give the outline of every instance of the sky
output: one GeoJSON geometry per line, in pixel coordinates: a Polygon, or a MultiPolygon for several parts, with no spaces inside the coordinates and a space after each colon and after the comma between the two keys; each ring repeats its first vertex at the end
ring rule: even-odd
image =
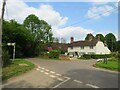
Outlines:
{"type": "MultiPolygon", "coordinates": [[[[35,14],[40,20],[44,20],[46,21],[51,25],[53,34],[54,37],[63,38],[68,42],[70,41],[70,37],[74,37],[75,41],[80,40],[84,40],[86,36],[88,33],[92,33],[94,36],[99,33],[103,34],[104,36],[109,33],[113,33],[116,37],[118,40],[118,3],[116,2],[37,2],[28,2],[28,1],[26,2],[22,0],[7,0],[7,3],[5,9],[5,19],[8,20],[14,19],[20,23],[23,23],[24,19],[29,15],[31,14],[35,14]]],[[[2,6],[2,3],[0,3],[0,6],[2,6]]],[[[96,1],[94,0],[93,0],[91,1],[96,1]]],[[[46,0],[48,1],[50,0],[46,0]]]]}

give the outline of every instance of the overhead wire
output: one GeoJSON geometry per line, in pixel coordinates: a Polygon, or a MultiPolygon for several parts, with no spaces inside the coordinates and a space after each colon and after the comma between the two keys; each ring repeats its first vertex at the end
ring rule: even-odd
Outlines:
{"type": "MultiPolygon", "coordinates": [[[[117,9],[119,8],[118,7],[114,7],[116,8],[106,11],[106,12],[95,15],[90,18],[85,19],[72,24],[64,27],[64,28],[67,27],[73,26],[79,24],[83,23],[87,21],[92,20],[91,18],[95,18],[99,16],[103,16],[105,14],[113,11],[117,9]]],[[[118,10],[118,11],[119,11],[120,10],[118,10]]]]}

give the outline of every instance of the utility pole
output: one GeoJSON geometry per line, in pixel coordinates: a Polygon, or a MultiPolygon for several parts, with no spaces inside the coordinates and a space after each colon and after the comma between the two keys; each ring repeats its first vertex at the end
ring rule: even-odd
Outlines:
{"type": "MultiPolygon", "coordinates": [[[[6,4],[6,0],[3,0],[2,12],[0,18],[0,78],[2,78],[1,75],[2,77],[2,68],[3,64],[2,59],[2,28],[4,16],[5,6],[6,4]]],[[[0,89],[2,89],[2,80],[0,79],[0,89]]]]}
{"type": "MultiPolygon", "coordinates": [[[[0,60],[2,60],[2,28],[4,16],[5,7],[6,3],[6,0],[3,0],[2,13],[1,12],[0,23],[0,60]]],[[[0,63],[1,63],[1,62],[0,61],[0,63]]]]}
{"type": "MultiPolygon", "coordinates": [[[[0,49],[1,49],[2,43],[2,28],[4,16],[5,7],[6,3],[6,0],[3,0],[2,13],[1,12],[0,24],[0,49]]],[[[0,55],[2,51],[0,50],[0,55]]]]}
{"type": "Polygon", "coordinates": [[[4,17],[5,6],[6,4],[6,0],[3,0],[3,4],[2,11],[2,21],[4,17]]]}

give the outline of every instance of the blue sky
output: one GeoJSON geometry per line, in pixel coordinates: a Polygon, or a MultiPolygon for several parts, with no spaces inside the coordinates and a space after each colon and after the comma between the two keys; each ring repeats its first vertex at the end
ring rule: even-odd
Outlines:
{"type": "MultiPolygon", "coordinates": [[[[58,12],[63,16],[67,16],[68,18],[68,20],[66,24],[61,27],[62,28],[67,27],[72,25],[75,26],[81,26],[85,28],[94,30],[94,34],[99,33],[99,32],[105,34],[111,32],[115,34],[117,34],[118,26],[118,16],[117,9],[114,10],[110,15],[106,16],[102,16],[102,17],[97,19],[91,18],[89,19],[86,15],[87,11],[88,13],[89,8],[94,7],[92,6],[101,7],[106,5],[113,6],[113,8],[117,8],[113,5],[116,4],[112,2],[104,4],[95,4],[91,2],[73,2],[75,3],[71,2],[55,2],[51,3],[53,2],[42,3],[36,2],[37,3],[33,2],[28,2],[27,4],[32,7],[38,8],[40,4],[47,4],[51,5],[54,9],[54,10],[58,12]]],[[[100,14],[103,14],[103,12],[100,12],[100,14]]],[[[107,13],[107,12],[108,11],[104,12],[107,13]]],[[[110,11],[112,10],[107,10],[110,11]]]]}
{"type": "Polygon", "coordinates": [[[5,13],[5,18],[11,20],[9,19],[14,19],[18,21],[20,23],[22,23],[25,18],[30,14],[34,14],[40,18],[46,21],[52,26],[52,30],[54,35],[54,37],[63,38],[65,38],[68,43],[70,38],[72,35],[75,39],[76,40],[80,40],[85,38],[86,34],[91,33],[94,35],[98,34],[96,33],[101,33],[104,35],[111,32],[115,34],[116,38],[118,37],[118,14],[117,9],[114,9],[117,7],[117,3],[113,2],[106,2],[102,3],[96,2],[98,3],[92,2],[25,2],[18,0],[10,0],[15,2],[14,3],[9,1],[7,3],[7,8],[8,8],[5,13]],[[17,7],[15,8],[12,7],[17,7]]]}

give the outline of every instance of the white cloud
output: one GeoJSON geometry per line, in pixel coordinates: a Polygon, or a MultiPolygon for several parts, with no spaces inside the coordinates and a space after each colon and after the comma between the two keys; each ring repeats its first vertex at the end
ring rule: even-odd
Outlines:
{"type": "Polygon", "coordinates": [[[50,25],[59,27],[59,26],[63,25],[67,22],[68,18],[69,17],[64,17],[60,15],[60,13],[54,10],[53,7],[47,4],[43,4],[39,6],[41,7],[37,8],[31,7],[29,6],[24,2],[20,0],[7,0],[7,8],[5,12],[5,18],[11,20],[9,19],[14,19],[18,21],[20,23],[24,22],[23,21],[28,15],[33,14],[34,14],[39,17],[39,18],[44,20],[48,22],[50,25]]]}
{"type": "Polygon", "coordinates": [[[94,6],[88,10],[87,15],[88,18],[92,18],[97,19],[103,16],[108,16],[113,13],[114,9],[113,7],[108,5],[103,5],[105,6],[98,6],[100,7],[94,6]]]}
{"type": "Polygon", "coordinates": [[[36,8],[28,6],[26,3],[20,0],[7,0],[7,11],[5,11],[5,18],[11,20],[9,19],[14,19],[18,21],[20,23],[22,23],[25,18],[30,14],[34,14],[39,17],[39,18],[44,20],[48,22],[51,26],[52,24],[52,29],[54,30],[52,30],[55,37],[62,37],[66,39],[68,43],[71,36],[75,37],[76,40],[79,40],[84,39],[87,33],[92,33],[95,31],[88,29],[87,29],[80,27],[71,27],[61,28],[59,27],[65,25],[68,20],[68,17],[65,17],[61,16],[59,12],[55,11],[53,7],[50,5],[42,4],[38,7],[40,8],[36,8]],[[8,16],[7,14],[8,12],[8,16]]]}
{"type": "Polygon", "coordinates": [[[97,3],[104,2],[118,2],[120,0],[98,0],[100,1],[96,0],[90,0],[90,2],[99,2],[97,3]]]}
{"type": "Polygon", "coordinates": [[[72,36],[76,39],[74,40],[84,40],[84,39],[86,35],[86,34],[91,33],[95,32],[94,31],[89,29],[86,29],[82,27],[76,27],[70,26],[72,27],[60,28],[62,29],[54,28],[53,26],[53,32],[55,37],[59,37],[57,36],[65,38],[67,41],[68,43],[69,41],[71,36],[72,36]]]}

